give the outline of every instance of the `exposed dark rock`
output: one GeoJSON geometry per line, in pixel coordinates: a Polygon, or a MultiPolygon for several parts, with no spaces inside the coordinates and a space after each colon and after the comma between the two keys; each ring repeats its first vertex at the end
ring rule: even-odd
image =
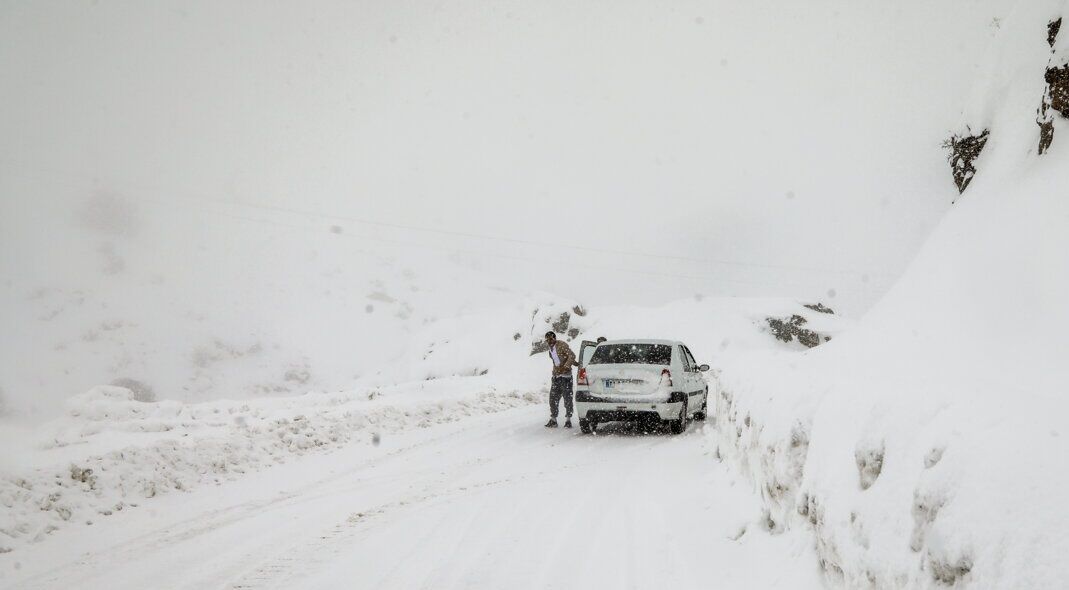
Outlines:
{"type": "Polygon", "coordinates": [[[532,343],[530,355],[536,355],[534,354],[544,353],[548,351],[548,346],[544,340],[537,340],[532,343]]]}
{"type": "Polygon", "coordinates": [[[804,307],[822,313],[830,314],[834,314],[833,310],[819,302],[814,304],[805,304],[804,307]]]}
{"type": "Polygon", "coordinates": [[[1049,93],[1050,108],[1058,112],[1064,117],[1069,118],[1069,63],[1060,67],[1051,67],[1046,70],[1045,77],[1049,93]]]}
{"type": "Polygon", "coordinates": [[[959,194],[965,191],[977,171],[973,163],[983,150],[990,135],[990,131],[986,129],[981,133],[977,135],[954,135],[944,143],[943,147],[950,151],[948,158],[956,185],[959,190],[959,194]]]}
{"type": "MultiPolygon", "coordinates": [[[[1045,86],[1043,99],[1037,115],[1037,124],[1040,128],[1040,136],[1038,150],[1039,155],[1046,153],[1052,145],[1054,136],[1054,112],[1060,113],[1064,117],[1069,118],[1069,63],[1058,67],[1051,61],[1045,73],[1045,86]]],[[[1062,18],[1049,22],[1047,40],[1053,51],[1060,30],[1062,18]]]]}
{"type": "Polygon", "coordinates": [[[765,318],[768,324],[774,337],[784,342],[788,343],[796,339],[802,344],[810,348],[814,347],[830,339],[810,330],[801,327],[808,322],[804,317],[797,315],[793,315],[789,318],[765,318]]]}
{"type": "Polygon", "coordinates": [[[1043,113],[1043,109],[1041,109],[1041,114],[1037,122],[1040,128],[1040,137],[1038,149],[1038,154],[1041,155],[1045,154],[1052,144],[1053,140],[1054,132],[1053,118],[1043,113]]]}
{"type": "Polygon", "coordinates": [[[562,333],[567,332],[570,322],[570,315],[567,311],[560,314],[557,320],[552,323],[551,326],[555,332],[562,333]]]}

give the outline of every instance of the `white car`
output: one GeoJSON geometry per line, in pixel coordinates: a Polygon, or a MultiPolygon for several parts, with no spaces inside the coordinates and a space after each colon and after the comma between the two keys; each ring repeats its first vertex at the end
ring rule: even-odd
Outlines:
{"type": "Polygon", "coordinates": [[[599,423],[614,421],[666,421],[675,435],[684,432],[691,416],[702,421],[707,416],[708,386],[702,373],[709,370],[708,365],[698,365],[690,351],[682,342],[663,340],[616,340],[599,343],[583,341],[579,355],[579,371],[575,395],[576,407],[582,433],[592,433],[599,423]]]}

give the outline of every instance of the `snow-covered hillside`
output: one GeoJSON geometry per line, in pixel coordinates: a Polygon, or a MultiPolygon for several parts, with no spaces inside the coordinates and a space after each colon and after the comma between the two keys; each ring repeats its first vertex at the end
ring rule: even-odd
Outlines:
{"type": "Polygon", "coordinates": [[[1044,94],[1044,71],[1048,66],[1047,26],[1065,7],[1061,1],[1020,4],[1004,19],[965,117],[973,130],[991,129],[974,181],[946,217],[896,287],[850,333],[811,353],[804,364],[759,357],[724,368],[721,376],[717,435],[722,455],[748,473],[765,500],[772,528],[806,530],[815,537],[821,563],[832,579],[851,587],[920,587],[958,584],[986,588],[1047,588],[1062,586],[1068,572],[1063,557],[1069,550],[1069,514],[1061,492],[1069,482],[1068,447],[1063,417],[1069,406],[1063,391],[1069,372],[1066,341],[1069,253],[1065,240],[1069,209],[1069,124],[1057,117],[1053,145],[1045,155],[1037,156],[1036,110],[1044,94]]]}

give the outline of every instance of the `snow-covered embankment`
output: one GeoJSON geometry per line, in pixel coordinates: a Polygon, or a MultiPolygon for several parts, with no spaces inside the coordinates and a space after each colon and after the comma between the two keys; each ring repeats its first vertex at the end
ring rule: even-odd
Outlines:
{"type": "Polygon", "coordinates": [[[1001,38],[990,58],[992,72],[964,116],[972,130],[990,129],[990,140],[977,162],[977,176],[892,292],[850,333],[799,358],[768,354],[726,359],[719,366],[715,433],[719,455],[750,478],[763,498],[769,530],[803,529],[813,535],[819,558],[829,580],[851,587],[917,587],[961,585],[989,588],[1048,588],[1064,586],[1069,573],[1069,511],[1063,497],[1069,481],[1069,431],[1064,426],[1069,350],[1063,335],[1069,324],[1069,249],[1065,229],[1069,220],[1069,143],[1065,118],[1054,118],[1054,144],[1040,157],[1035,113],[1044,95],[1044,73],[1049,55],[1064,56],[1066,34],[1047,47],[1046,28],[1054,2],[1025,6],[1001,23],[1001,38]]]}

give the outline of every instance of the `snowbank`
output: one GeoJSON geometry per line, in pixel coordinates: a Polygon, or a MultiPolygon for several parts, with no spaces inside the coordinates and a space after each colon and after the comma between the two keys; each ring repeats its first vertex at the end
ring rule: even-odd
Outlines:
{"type": "Polygon", "coordinates": [[[17,463],[0,465],[0,553],[12,551],[24,543],[40,541],[58,529],[76,523],[87,525],[125,509],[136,507],[154,496],[232,480],[247,472],[260,470],[306,453],[330,451],[340,445],[361,440],[375,444],[382,434],[443,423],[532,403],[543,398],[543,392],[505,390],[480,378],[454,378],[342,393],[311,393],[303,396],[243,401],[222,400],[195,404],[174,401],[140,402],[129,389],[101,386],[68,400],[66,415],[29,432],[0,430],[17,463]],[[32,442],[20,438],[32,434],[32,442]]]}
{"type": "Polygon", "coordinates": [[[854,330],[824,347],[789,358],[771,352],[727,359],[719,368],[715,436],[721,455],[748,475],[764,498],[770,530],[810,530],[828,578],[850,587],[916,587],[963,585],[987,588],[1047,588],[1064,586],[1069,573],[1069,513],[1063,497],[1069,479],[1065,384],[1069,378],[1066,343],[1069,253],[1065,230],[1069,214],[1069,137],[1065,119],[1057,119],[1053,146],[1045,156],[1036,156],[1039,130],[1034,117],[1043,93],[1043,71],[1047,63],[1046,25],[1061,2],[1023,4],[1001,22],[1001,35],[976,102],[965,111],[992,131],[975,179],[889,295],[854,330]]]}

